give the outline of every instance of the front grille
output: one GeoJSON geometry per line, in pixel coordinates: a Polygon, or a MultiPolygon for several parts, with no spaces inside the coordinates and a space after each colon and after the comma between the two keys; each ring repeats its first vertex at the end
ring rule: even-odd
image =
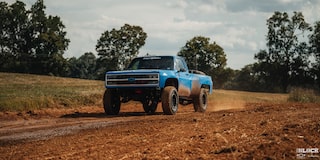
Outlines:
{"type": "Polygon", "coordinates": [[[107,87],[157,87],[159,84],[159,74],[157,73],[145,73],[147,74],[139,73],[132,73],[128,74],[107,74],[106,77],[106,83],[107,87]]]}

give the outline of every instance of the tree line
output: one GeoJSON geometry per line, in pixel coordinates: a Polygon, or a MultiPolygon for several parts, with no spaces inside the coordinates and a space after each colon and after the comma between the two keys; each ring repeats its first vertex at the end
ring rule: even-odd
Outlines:
{"type": "MultiPolygon", "coordinates": [[[[96,49],[97,54],[88,51],[79,57],[66,58],[62,57],[70,42],[66,37],[65,27],[59,16],[46,15],[43,0],[37,0],[28,11],[24,2],[18,1],[10,5],[5,2],[0,2],[0,71],[49,75],[89,79],[104,79],[105,72],[111,70],[120,70],[124,69],[132,59],[138,56],[139,50],[145,43],[147,36],[142,27],[133,25],[125,24],[119,29],[105,30],[97,40],[96,49]]],[[[202,36],[197,36],[187,41],[177,54],[185,58],[189,68],[203,71],[212,77],[216,88],[220,88],[253,91],[287,92],[290,87],[295,86],[319,89],[320,79],[320,21],[316,22],[313,26],[305,21],[303,14],[300,12],[294,12],[292,16],[285,12],[275,12],[267,21],[268,32],[266,38],[266,49],[260,51],[253,56],[258,61],[247,65],[240,70],[234,70],[227,67],[227,58],[223,48],[215,42],[210,42],[210,38],[202,36]]]]}
{"type": "Polygon", "coordinates": [[[239,71],[236,71],[228,87],[235,89],[254,91],[283,92],[288,92],[293,87],[299,87],[319,90],[320,86],[320,21],[315,22],[313,26],[306,22],[302,13],[300,12],[293,12],[292,16],[285,12],[275,12],[267,21],[268,32],[266,36],[266,45],[267,49],[261,50],[253,56],[257,61],[257,62],[247,65],[239,71]]]}
{"type": "Polygon", "coordinates": [[[67,48],[70,41],[69,39],[65,38],[66,34],[65,28],[59,16],[47,16],[45,12],[45,7],[42,0],[38,0],[29,10],[24,9],[26,5],[22,1],[17,1],[11,5],[9,5],[5,2],[0,2],[0,19],[1,23],[0,28],[0,71],[25,73],[44,74],[49,74],[64,76],[65,74],[61,72],[67,65],[66,60],[63,56],[64,52],[67,48]]]}

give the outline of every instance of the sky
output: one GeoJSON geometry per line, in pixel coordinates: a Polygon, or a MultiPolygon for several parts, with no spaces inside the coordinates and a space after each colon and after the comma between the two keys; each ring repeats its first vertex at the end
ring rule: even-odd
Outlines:
{"type": "MultiPolygon", "coordinates": [[[[140,49],[139,57],[147,54],[154,55],[176,55],[185,44],[194,37],[199,36],[209,37],[211,43],[215,42],[223,48],[227,58],[227,67],[234,69],[241,69],[246,65],[256,62],[253,55],[262,49],[266,49],[266,39],[267,29],[266,20],[273,15],[274,11],[286,12],[291,16],[294,11],[302,12],[306,21],[312,25],[317,21],[320,21],[320,0],[89,0],[44,0],[47,15],[59,16],[66,27],[67,37],[71,41],[68,48],[65,52],[64,57],[68,58],[81,56],[86,52],[91,52],[97,54],[95,47],[102,33],[114,29],[119,29],[125,24],[140,26],[147,34],[146,44],[140,49]]],[[[37,0],[20,0],[30,7],[37,0]]],[[[12,4],[16,0],[5,0],[7,3],[12,4]]]]}

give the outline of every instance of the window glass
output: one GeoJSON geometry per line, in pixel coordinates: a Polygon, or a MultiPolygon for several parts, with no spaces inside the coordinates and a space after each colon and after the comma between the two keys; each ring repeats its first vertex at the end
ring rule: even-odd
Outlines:
{"type": "Polygon", "coordinates": [[[177,58],[176,61],[176,70],[181,71],[182,70],[186,71],[187,69],[183,62],[182,62],[181,58],[177,58]]]}
{"type": "Polygon", "coordinates": [[[173,57],[167,56],[169,57],[163,56],[165,57],[143,57],[134,59],[129,66],[128,69],[132,70],[141,69],[154,69],[169,70],[173,70],[174,65],[173,61],[173,57]]]}

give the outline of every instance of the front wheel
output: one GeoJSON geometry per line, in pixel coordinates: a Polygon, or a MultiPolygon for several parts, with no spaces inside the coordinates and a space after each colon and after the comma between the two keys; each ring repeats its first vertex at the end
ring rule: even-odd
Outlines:
{"type": "Polygon", "coordinates": [[[177,111],[178,110],[179,98],[176,88],[172,86],[168,86],[164,88],[162,92],[161,99],[162,103],[162,107],[164,114],[169,115],[174,115],[177,111]]]}
{"type": "Polygon", "coordinates": [[[111,115],[115,115],[119,114],[121,102],[120,101],[120,96],[116,94],[116,92],[111,89],[107,89],[104,94],[103,101],[104,109],[106,114],[111,115]]]}
{"type": "Polygon", "coordinates": [[[197,97],[193,98],[193,104],[195,112],[205,112],[207,108],[207,93],[205,89],[203,88],[201,88],[200,93],[197,97]]]}

